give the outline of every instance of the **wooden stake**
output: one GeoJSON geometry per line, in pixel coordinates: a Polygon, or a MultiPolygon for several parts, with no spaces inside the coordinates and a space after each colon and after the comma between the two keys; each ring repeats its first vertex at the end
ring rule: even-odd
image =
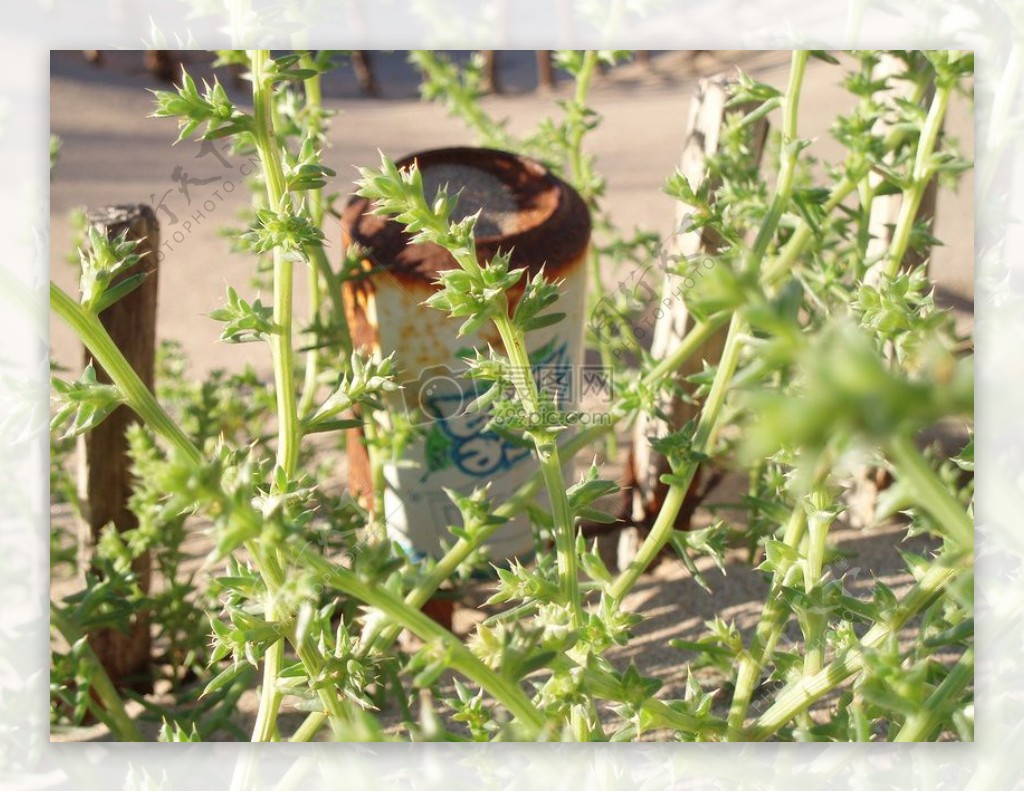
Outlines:
{"type": "Polygon", "coordinates": [[[536,51],[538,75],[538,87],[543,90],[549,91],[555,89],[555,74],[554,70],[552,52],[545,50],[536,51]]]}
{"type": "MultiPolygon", "coordinates": [[[[624,530],[620,537],[618,559],[620,567],[630,562],[639,542],[660,510],[667,488],[659,478],[670,471],[667,460],[653,449],[651,438],[664,436],[679,429],[698,415],[701,405],[678,395],[665,395],[657,406],[667,420],[652,414],[640,414],[634,428],[631,467],[633,490],[632,518],[636,528],[624,530]]],[[[723,74],[699,80],[696,95],[691,105],[680,168],[696,191],[707,180],[706,160],[718,150],[732,78],[723,74]]],[[[669,275],[665,281],[650,352],[655,360],[662,360],[676,350],[694,324],[683,299],[678,296],[681,278],[669,275]]],[[[668,243],[678,261],[694,260],[699,262],[703,253],[714,254],[722,243],[713,230],[706,228],[698,232],[687,231],[687,216],[696,209],[680,203],[677,209],[677,235],[668,243]]],[[[684,379],[701,371],[705,361],[714,366],[720,357],[725,338],[724,328],[706,343],[676,374],[677,384],[685,392],[692,393],[693,387],[684,379]]],[[[761,119],[752,130],[752,157],[755,164],[760,162],[768,130],[767,120],[761,119]]],[[[687,529],[697,501],[692,487],[679,517],[679,529],[687,529]]],[[[736,107],[728,112],[748,112],[754,107],[736,107]]],[[[699,475],[694,477],[694,487],[699,486],[699,475]]]]}
{"type": "Polygon", "coordinates": [[[165,82],[171,83],[181,74],[181,60],[173,51],[159,50],[146,50],[144,56],[145,67],[157,78],[165,82]]]}
{"type": "MultiPolygon", "coordinates": [[[[128,239],[140,240],[136,252],[143,256],[139,263],[120,277],[125,277],[141,270],[150,273],[141,286],[100,314],[101,322],[141,379],[149,388],[153,388],[156,342],[157,284],[156,254],[159,249],[159,226],[153,210],[147,205],[111,206],[89,214],[89,223],[112,240],[126,232],[128,239]]],[[[112,524],[119,532],[137,527],[137,521],[127,506],[133,489],[126,429],[139,418],[127,407],[120,406],[101,424],[80,438],[79,487],[85,521],[81,531],[81,566],[84,570],[92,565],[96,545],[104,528],[112,524]]],[[[89,642],[115,685],[143,691],[151,687],[150,664],[151,643],[148,613],[135,615],[127,632],[106,628],[93,631],[88,635],[89,642]]],[[[133,568],[142,592],[150,591],[151,560],[147,552],[134,561],[133,568]]],[[[110,383],[108,375],[86,350],[83,362],[94,364],[99,381],[110,383]]]]}
{"type": "Polygon", "coordinates": [[[486,93],[498,95],[502,93],[502,86],[498,74],[498,53],[494,50],[482,50],[483,62],[483,66],[481,88],[486,93]]]}
{"type": "Polygon", "coordinates": [[[359,85],[361,90],[368,96],[375,97],[379,95],[379,88],[375,76],[372,61],[369,51],[352,51],[351,56],[352,65],[359,85]]]}

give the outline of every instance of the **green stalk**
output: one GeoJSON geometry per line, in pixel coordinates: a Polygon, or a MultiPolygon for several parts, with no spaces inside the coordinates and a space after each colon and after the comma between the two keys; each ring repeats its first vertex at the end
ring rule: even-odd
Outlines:
{"type": "MultiPolygon", "coordinates": [[[[828,533],[832,520],[831,514],[824,511],[829,503],[823,484],[811,494],[811,506],[814,510],[813,516],[808,520],[807,547],[805,558],[804,591],[809,594],[820,584],[823,572],[825,551],[828,533]]],[[[809,676],[821,670],[824,662],[824,633],[827,626],[827,616],[815,613],[807,613],[808,632],[805,637],[804,656],[804,675],[809,676]]]]}
{"type": "Polygon", "coordinates": [[[909,436],[899,435],[889,442],[888,449],[897,469],[900,480],[909,484],[914,501],[937,521],[947,537],[964,549],[972,549],[974,544],[974,525],[968,514],[938,478],[909,436]]]}
{"type": "Polygon", "coordinates": [[[380,436],[379,427],[374,414],[366,414],[363,426],[370,473],[373,498],[373,519],[376,528],[375,532],[378,539],[384,540],[386,536],[386,526],[384,506],[386,483],[383,458],[379,440],[380,436]]]}
{"type": "MultiPolygon", "coordinates": [[[[546,430],[531,430],[529,434],[534,442],[542,475],[548,494],[552,510],[558,567],[563,597],[572,614],[573,629],[581,628],[584,620],[582,601],[579,593],[574,520],[569,505],[558,446],[554,434],[546,430]]],[[[512,369],[520,373],[515,384],[527,414],[539,414],[541,409],[540,398],[525,344],[525,334],[509,319],[507,307],[494,321],[506,349],[512,369]]]]}
{"type": "MultiPolygon", "coordinates": [[[[300,417],[311,413],[318,385],[320,350],[317,345],[316,332],[312,330],[309,334],[309,348],[306,353],[306,361],[301,396],[298,403],[297,410],[300,417]]],[[[319,319],[320,309],[322,298],[319,272],[311,266],[307,272],[310,304],[310,321],[312,326],[319,319]]]]}
{"type": "MultiPolygon", "coordinates": [[[[276,740],[277,734],[276,721],[282,698],[277,683],[284,660],[284,639],[279,639],[266,650],[263,660],[263,674],[259,697],[259,704],[252,734],[252,742],[267,742],[276,740]]],[[[280,624],[284,614],[278,614],[275,599],[275,593],[284,579],[275,560],[271,563],[270,556],[276,552],[272,549],[265,553],[257,542],[249,542],[246,546],[256,562],[261,576],[267,589],[265,611],[266,621],[273,624],[280,624]]]]}
{"type": "MultiPolygon", "coordinates": [[[[343,304],[341,300],[343,277],[334,271],[321,242],[307,244],[303,248],[303,253],[310,266],[318,272],[321,278],[333,305],[333,320],[335,329],[340,330],[342,353],[346,360],[351,356],[352,348],[352,343],[343,304]]],[[[321,204],[318,210],[321,217],[321,226],[327,209],[321,204]]]]}
{"type": "MultiPolygon", "coordinates": [[[[277,740],[277,729],[276,720],[280,707],[282,695],[277,686],[284,659],[284,641],[279,639],[266,650],[263,660],[263,675],[259,698],[259,705],[252,735],[252,742],[269,742],[277,740]]],[[[272,607],[272,594],[268,592],[269,600],[264,612],[269,622],[277,622],[276,608],[272,607]]]]}
{"type": "Polygon", "coordinates": [[[851,701],[848,708],[851,728],[852,732],[851,742],[871,742],[871,725],[866,713],[863,698],[858,691],[854,691],[851,701]]]}
{"type": "Polygon", "coordinates": [[[335,566],[322,557],[306,552],[301,559],[304,565],[320,574],[325,583],[379,610],[389,619],[408,629],[426,642],[436,642],[445,648],[447,665],[482,687],[506,708],[515,717],[534,732],[541,732],[545,725],[545,719],[517,684],[505,678],[483,663],[454,635],[421,611],[408,605],[382,587],[366,583],[347,570],[335,566]]]}
{"type": "Polygon", "coordinates": [[[688,487],[696,471],[696,465],[688,462],[685,467],[675,474],[685,479],[687,486],[673,485],[668,489],[660,511],[650,534],[646,537],[639,550],[626,569],[622,571],[608,592],[614,602],[620,603],[670,538],[675,529],[675,521],[683,504],[688,487]]]}
{"type": "MultiPolygon", "coordinates": [[[[880,177],[870,171],[866,171],[857,183],[858,203],[857,234],[858,270],[855,274],[856,278],[863,279],[866,269],[867,254],[871,238],[871,214],[876,191],[876,179],[880,181],[880,177]]],[[[874,114],[873,101],[872,96],[862,96],[858,103],[858,112],[864,117],[868,117],[874,114]]],[[[869,82],[874,78],[875,65],[871,59],[861,61],[861,73],[863,78],[869,82]]]]}
{"type": "Polygon", "coordinates": [[[817,673],[809,677],[804,677],[785,689],[770,708],[760,717],[745,735],[747,741],[761,741],[774,735],[787,723],[851,676],[863,670],[865,662],[863,650],[877,647],[899,631],[904,624],[931,604],[955,579],[964,570],[942,565],[944,559],[939,558],[911,590],[892,616],[884,622],[877,622],[863,637],[858,648],[851,649],[817,673]]]}
{"type": "MultiPolygon", "coordinates": [[[[581,122],[570,127],[567,142],[571,183],[580,191],[592,215],[597,209],[595,198],[585,186],[590,176],[583,150],[583,140],[587,130],[581,122]]],[[[585,109],[592,79],[598,62],[597,50],[587,50],[584,55],[580,70],[575,79],[575,89],[572,104],[579,112],[585,109]]],[[[591,288],[590,302],[592,315],[595,307],[602,304],[606,297],[606,291],[601,277],[600,260],[596,247],[592,245],[588,248],[587,257],[591,288]]],[[[614,362],[610,346],[604,338],[598,338],[598,350],[605,370],[611,370],[614,362]]],[[[613,432],[606,435],[606,456],[612,460],[617,454],[617,440],[613,432]]]]}
{"type": "MultiPolygon", "coordinates": [[[[569,131],[567,142],[571,178],[578,189],[582,187],[585,179],[588,175],[583,154],[582,142],[587,130],[581,122],[571,127],[569,131]]],[[[579,72],[576,76],[574,96],[571,104],[578,110],[585,108],[591,82],[598,60],[598,53],[594,50],[586,50],[579,72]]],[[[593,207],[593,196],[583,195],[589,206],[593,207]]]]}
{"type": "MultiPolygon", "coordinates": [[[[803,253],[814,234],[813,227],[802,217],[796,229],[776,257],[769,261],[764,268],[764,279],[767,285],[775,286],[791,271],[798,257],[803,253]]],[[[857,182],[845,176],[841,181],[833,187],[828,200],[823,206],[823,215],[828,216],[856,189],[857,182]]]]}
{"type": "Polygon", "coordinates": [[[759,229],[748,258],[747,268],[751,271],[757,271],[775,234],[779,222],[790,201],[793,189],[797,159],[801,146],[797,138],[799,99],[809,53],[808,51],[793,51],[789,82],[783,103],[782,154],[775,188],[768,212],[759,229]]]}
{"type": "MultiPolygon", "coordinates": [[[[341,289],[321,244],[311,244],[304,247],[305,255],[309,262],[308,281],[310,296],[310,324],[315,325],[323,309],[325,287],[334,307],[331,317],[332,326],[341,331],[343,359],[348,360],[351,355],[351,344],[344,312],[339,302],[341,289]]],[[[306,134],[308,138],[319,140],[323,133],[321,114],[323,105],[321,75],[318,70],[315,75],[304,81],[305,109],[311,118],[306,134]]],[[[316,394],[320,360],[320,350],[314,347],[317,340],[314,332],[310,340],[310,348],[306,355],[305,377],[298,412],[299,416],[306,415],[311,411],[316,394]]],[[[322,229],[325,213],[323,187],[307,191],[309,215],[316,227],[322,229]]],[[[309,51],[305,51],[301,58],[301,67],[313,69],[315,65],[309,51]]]]}
{"type": "MultiPolygon", "coordinates": [[[[302,384],[302,397],[299,401],[298,415],[306,415],[311,409],[316,393],[316,381],[319,371],[319,351],[316,347],[316,334],[314,330],[309,340],[310,349],[306,353],[306,363],[305,378],[302,384]]],[[[303,81],[305,96],[305,110],[310,117],[306,137],[317,138],[322,131],[318,116],[323,104],[321,88],[321,76],[318,71],[313,76],[303,81]]],[[[310,266],[308,272],[309,296],[309,324],[314,327],[321,316],[321,309],[324,298],[321,292],[321,274],[316,266],[310,266]]],[[[324,191],[319,187],[308,192],[309,216],[318,229],[324,227],[324,191]]],[[[313,62],[308,50],[303,52],[300,64],[303,69],[313,69],[313,62]]]]}
{"type": "Polygon", "coordinates": [[[920,710],[909,716],[895,738],[893,742],[916,742],[927,741],[940,726],[950,701],[960,694],[963,689],[974,680],[974,648],[969,647],[943,680],[930,695],[920,710]]]}
{"type": "MultiPolygon", "coordinates": [[[[790,577],[800,569],[796,564],[783,560],[773,576],[772,584],[749,650],[741,655],[729,713],[727,739],[731,741],[741,740],[743,728],[756,686],[773,651],[784,624],[788,611],[780,592],[782,586],[790,584],[790,577]]],[[[807,524],[807,512],[802,502],[797,504],[792,511],[783,536],[783,543],[794,549],[799,546],[807,524]]]]}
{"type": "Polygon", "coordinates": [[[871,179],[867,175],[858,182],[857,189],[859,202],[857,243],[858,257],[860,264],[856,277],[861,278],[866,270],[867,253],[871,238],[871,214],[875,196],[875,189],[871,183],[871,179]]]}
{"type": "MultiPolygon", "coordinates": [[[[269,592],[279,591],[285,584],[285,575],[275,550],[266,550],[257,541],[247,543],[246,547],[257,563],[260,574],[269,592]]],[[[288,635],[308,677],[311,681],[321,674],[324,664],[317,648],[313,643],[310,635],[288,635]]],[[[314,713],[329,719],[336,735],[341,733],[345,717],[340,701],[331,688],[319,687],[317,693],[324,707],[324,713],[314,713]]],[[[269,676],[264,672],[264,689],[261,693],[260,706],[257,717],[271,718],[268,722],[258,724],[254,731],[270,736],[258,741],[266,741],[276,734],[276,711],[269,710],[272,694],[266,692],[269,676]],[[265,715],[263,709],[264,693],[267,701],[265,715]]],[[[272,659],[269,651],[265,661],[265,669],[271,661],[277,665],[273,679],[276,694],[276,683],[283,657],[283,639],[277,643],[282,646],[281,657],[272,659]]],[[[254,512],[250,512],[247,517],[255,523],[260,517],[254,512]]],[[[294,618],[287,626],[294,628],[294,618]]],[[[277,704],[279,708],[280,698],[278,693],[277,704]]]]}
{"type": "Polygon", "coordinates": [[[904,189],[900,209],[885,263],[884,273],[891,279],[896,276],[903,261],[923,197],[934,172],[934,168],[931,161],[942,126],[952,89],[951,85],[941,83],[936,86],[936,90],[918,142],[910,185],[904,189]]]}
{"type": "MultiPolygon", "coordinates": [[[[766,284],[774,287],[791,270],[797,258],[802,254],[813,237],[814,230],[807,220],[801,217],[795,230],[778,255],[765,266],[764,272],[766,284]]],[[[828,216],[851,194],[856,190],[861,179],[869,175],[869,170],[863,168],[863,172],[855,178],[848,173],[832,188],[829,198],[823,206],[823,215],[828,216]]],[[[895,127],[885,136],[883,148],[887,151],[892,151],[902,143],[907,133],[904,127],[895,127]]],[[[922,101],[926,85],[917,85],[910,100],[915,103],[922,101]]]]}
{"type": "Polygon", "coordinates": [[[306,718],[300,726],[289,739],[289,742],[309,742],[313,740],[319,731],[327,717],[325,712],[313,712],[306,718]]]}
{"type": "MultiPolygon", "coordinates": [[[[83,641],[83,654],[90,667],[89,676],[91,689],[99,699],[98,706],[96,700],[92,702],[94,712],[111,730],[118,739],[125,742],[143,742],[144,739],[135,724],[128,715],[123,702],[105,669],[88,642],[83,641]]],[[[50,602],[50,624],[72,647],[84,637],[65,617],[63,613],[50,602]]]]}
{"type": "MultiPolygon", "coordinates": [[[[278,427],[277,465],[289,480],[293,478],[296,470],[301,430],[297,412],[292,333],[293,274],[292,261],[278,246],[273,249],[273,317],[275,330],[270,339],[276,392],[278,427]]],[[[292,211],[291,200],[287,193],[279,149],[273,127],[272,85],[267,79],[268,50],[251,50],[250,54],[253,88],[254,138],[265,179],[269,207],[272,212],[292,211]]],[[[277,683],[283,661],[284,641],[279,639],[266,651],[260,702],[253,734],[253,741],[269,741],[274,737],[281,698],[277,683]]],[[[274,589],[268,587],[265,619],[275,623],[283,614],[277,614],[274,589]]]]}
{"type": "Polygon", "coordinates": [[[696,323],[689,331],[677,348],[664,359],[653,367],[643,379],[645,385],[653,385],[676,371],[705,345],[715,333],[729,321],[729,313],[723,312],[696,323]]]}
{"type": "MultiPolygon", "coordinates": [[[[797,141],[797,123],[800,92],[809,54],[805,51],[793,51],[789,83],[784,100],[783,151],[770,211],[763,221],[752,250],[746,261],[746,270],[755,274],[759,272],[768,247],[792,193],[796,161],[800,150],[797,141]]],[[[635,558],[616,580],[609,592],[614,602],[620,602],[671,537],[677,516],[697,467],[696,462],[690,461],[676,475],[677,481],[670,486],[661,510],[650,533],[643,542],[635,558]]],[[[694,451],[705,454],[710,452],[709,441],[714,432],[730,382],[738,365],[743,335],[747,325],[738,312],[733,314],[723,352],[708,396],[702,408],[692,443],[694,451]]]]}
{"type": "MultiPolygon", "coordinates": [[[[675,522],[698,465],[697,461],[687,461],[678,471],[674,471],[677,481],[669,487],[663,504],[651,531],[626,569],[622,571],[609,590],[609,596],[619,604],[671,537],[675,529],[675,522]]],[[[738,365],[742,346],[741,337],[746,331],[746,322],[736,313],[732,318],[720,361],[709,394],[702,407],[693,439],[693,450],[698,453],[709,454],[708,442],[722,409],[730,382],[738,365]]]]}
{"type": "MultiPolygon", "coordinates": [[[[272,352],[277,401],[279,447],[278,452],[278,464],[290,479],[294,474],[297,463],[300,432],[295,394],[293,345],[293,275],[292,260],[279,248],[274,248],[273,255],[274,289],[273,316],[275,330],[270,340],[272,352]]],[[[281,156],[272,124],[272,87],[266,76],[268,51],[254,50],[249,53],[252,66],[255,141],[265,178],[269,208],[275,212],[292,211],[291,200],[287,193],[281,162],[281,156]]]]}
{"type": "Polygon", "coordinates": [[[155,432],[193,464],[199,465],[202,461],[202,455],[197,447],[163,409],[118,348],[98,318],[74,300],[58,286],[50,282],[50,309],[71,328],[104,370],[121,393],[123,401],[155,432]]]}

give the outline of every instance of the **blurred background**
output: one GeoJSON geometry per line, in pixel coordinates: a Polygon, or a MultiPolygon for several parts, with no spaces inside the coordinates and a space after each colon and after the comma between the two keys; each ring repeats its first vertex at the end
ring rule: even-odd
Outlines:
{"type": "MultiPolygon", "coordinates": [[[[173,120],[148,118],[154,106],[151,92],[179,79],[182,63],[197,80],[218,78],[236,103],[248,105],[249,84],[228,67],[214,68],[215,54],[201,51],[51,51],[50,132],[61,137],[61,156],[51,181],[51,278],[74,292],[78,273],[65,262],[73,247],[72,211],[118,203],[150,203],[160,222],[165,255],[161,262],[158,333],[181,342],[196,377],[214,368],[237,370],[248,360],[261,372],[270,370],[270,356],[265,345],[234,346],[217,343],[221,327],[207,316],[223,302],[226,284],[245,285],[253,267],[249,257],[233,254],[218,228],[237,224],[236,213],[248,202],[246,191],[237,189],[252,163],[191,139],[172,146],[178,132],[173,120]]],[[[645,51],[629,62],[604,70],[594,82],[589,101],[603,118],[586,142],[608,184],[604,204],[621,229],[641,228],[667,237],[675,222],[674,202],[661,189],[679,162],[688,108],[699,77],[742,70],[781,88],[788,73],[788,51],[645,51]]],[[[379,163],[378,149],[395,159],[421,149],[474,143],[473,134],[441,106],[419,98],[420,75],[403,51],[353,53],[344,65],[324,76],[324,104],[335,112],[323,161],[338,172],[328,191],[337,193],[339,211],[351,190],[357,167],[379,163]]],[[[546,51],[498,51],[488,56],[490,92],[482,101],[486,111],[506,120],[513,133],[529,132],[544,117],[562,112],[556,103],[570,94],[571,79],[551,66],[546,51]]],[[[940,302],[956,312],[963,332],[973,326],[973,181],[969,171],[956,194],[941,191],[934,227],[944,246],[934,249],[931,269],[940,302]]],[[[800,134],[814,139],[810,152],[823,163],[836,162],[842,151],[829,135],[828,124],[853,101],[840,85],[846,69],[811,60],[801,105],[800,134]]],[[[958,139],[964,155],[973,157],[973,106],[967,97],[955,97],[944,132],[958,139]]],[[[51,319],[51,354],[59,364],[78,368],[81,352],[67,327],[51,319]]],[[[341,261],[337,223],[327,229],[332,260],[341,261]]],[[[297,315],[305,315],[304,278],[297,278],[297,315]]],[[[471,52],[450,52],[455,61],[466,62],[471,52]]]]}

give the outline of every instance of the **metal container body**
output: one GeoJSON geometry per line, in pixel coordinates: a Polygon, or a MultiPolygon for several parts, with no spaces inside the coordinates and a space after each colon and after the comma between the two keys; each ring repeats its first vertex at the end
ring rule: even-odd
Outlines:
{"type": "MultiPolygon", "coordinates": [[[[364,256],[363,267],[376,273],[346,285],[345,304],[354,340],[363,350],[395,355],[402,389],[391,406],[409,411],[422,430],[405,447],[402,459],[384,464],[386,486],[382,513],[390,535],[418,555],[439,556],[455,539],[448,526],[459,526],[461,516],[444,491],[447,487],[465,495],[489,482],[491,498],[498,504],[514,493],[536,469],[530,450],[486,429],[488,415],[465,411],[475,395],[474,385],[461,374],[468,349],[503,346],[495,329],[489,324],[473,335],[457,336],[461,321],[422,304],[435,290],[436,272],[457,266],[446,251],[431,245],[412,245],[397,225],[369,215],[369,202],[354,198],[342,218],[345,244],[357,243],[364,256]]],[[[561,322],[528,334],[527,341],[539,386],[557,392],[562,409],[574,408],[582,360],[587,278],[585,262],[590,230],[589,213],[576,192],[537,163],[497,150],[460,148],[422,152],[399,162],[399,166],[418,161],[429,201],[437,184],[446,183],[450,192],[462,191],[457,209],[460,215],[481,211],[476,246],[482,263],[499,251],[512,251],[511,267],[527,269],[517,288],[507,295],[512,308],[522,294],[521,285],[543,266],[546,277],[562,281],[556,309],[567,316],[561,322]]],[[[492,560],[530,556],[535,545],[527,517],[523,513],[498,529],[488,542],[492,560]]],[[[363,454],[350,454],[350,485],[362,496],[369,494],[368,460],[363,454]]]]}

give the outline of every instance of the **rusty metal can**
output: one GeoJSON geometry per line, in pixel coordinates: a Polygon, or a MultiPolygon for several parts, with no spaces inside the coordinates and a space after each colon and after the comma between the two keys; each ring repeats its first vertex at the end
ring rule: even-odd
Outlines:
{"type": "MultiPolygon", "coordinates": [[[[384,463],[385,503],[372,506],[381,510],[390,535],[416,555],[439,556],[443,544],[455,541],[448,526],[459,525],[459,514],[443,490],[447,488],[465,494],[489,482],[491,499],[500,504],[536,471],[529,448],[486,427],[488,416],[464,410],[475,395],[474,384],[462,375],[464,354],[473,347],[503,349],[499,335],[490,324],[468,337],[456,335],[462,322],[422,304],[435,291],[438,272],[458,267],[448,251],[434,244],[413,244],[399,223],[371,213],[370,201],[355,196],[341,215],[345,246],[357,245],[366,277],[345,281],[344,302],[354,344],[365,351],[395,355],[401,388],[396,406],[421,420],[423,431],[405,447],[402,459],[384,463]]],[[[450,194],[459,193],[454,220],[481,211],[475,230],[478,258],[483,264],[499,251],[511,253],[510,267],[527,270],[507,299],[514,308],[526,280],[542,268],[547,279],[562,281],[557,309],[567,315],[560,323],[531,332],[527,338],[535,378],[542,372],[560,388],[557,396],[563,410],[577,403],[583,347],[587,270],[585,263],[591,228],[589,211],[579,194],[535,160],[493,149],[458,147],[419,152],[396,163],[401,167],[418,164],[428,201],[443,184],[450,194]]],[[[520,515],[498,529],[488,542],[492,560],[531,555],[535,544],[526,515],[520,515]]],[[[359,442],[349,442],[349,484],[354,494],[372,499],[368,459],[359,442]]]]}

